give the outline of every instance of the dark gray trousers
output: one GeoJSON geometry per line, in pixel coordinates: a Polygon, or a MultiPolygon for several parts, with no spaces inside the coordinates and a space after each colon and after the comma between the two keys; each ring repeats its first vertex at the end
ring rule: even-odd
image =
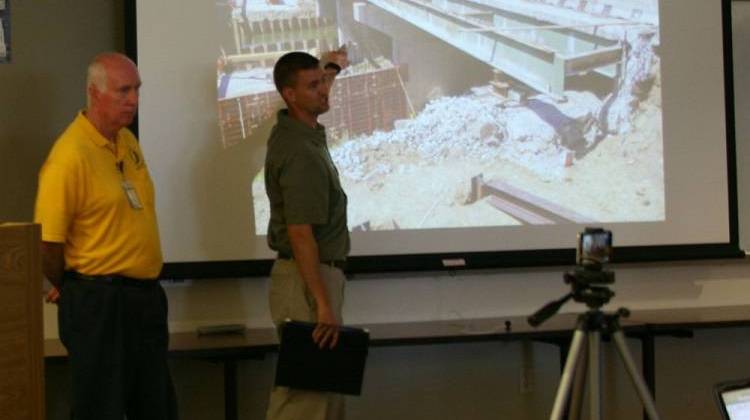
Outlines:
{"type": "Polygon", "coordinates": [[[128,420],[174,420],[178,418],[175,394],[167,362],[168,341],[167,314],[167,301],[162,287],[155,281],[141,284],[77,279],[66,273],[60,296],[58,314],[60,337],[68,352],[72,376],[72,420],[122,420],[126,415],[128,420]]]}

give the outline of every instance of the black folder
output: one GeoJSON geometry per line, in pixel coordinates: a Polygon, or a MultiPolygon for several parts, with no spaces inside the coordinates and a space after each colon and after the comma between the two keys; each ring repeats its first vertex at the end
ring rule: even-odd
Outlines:
{"type": "Polygon", "coordinates": [[[313,342],[312,333],[316,325],[315,323],[288,320],[281,326],[281,340],[276,372],[275,385],[299,389],[355,395],[361,395],[364,370],[369,344],[369,332],[364,329],[340,326],[338,343],[333,349],[327,348],[321,349],[313,342]]]}

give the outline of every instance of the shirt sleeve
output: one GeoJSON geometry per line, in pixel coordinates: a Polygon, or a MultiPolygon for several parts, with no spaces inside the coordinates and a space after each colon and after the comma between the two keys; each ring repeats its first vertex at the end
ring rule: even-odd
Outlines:
{"type": "Polygon", "coordinates": [[[312,153],[298,153],[288,159],[281,171],[279,181],[283,198],[285,219],[288,224],[305,224],[320,225],[328,222],[329,204],[329,181],[325,163],[320,157],[312,153]]]}
{"type": "Polygon", "coordinates": [[[40,171],[35,210],[35,222],[41,224],[42,240],[48,242],[64,243],[66,241],[67,233],[75,211],[76,193],[76,172],[72,165],[65,165],[58,163],[46,162],[40,171]]]}

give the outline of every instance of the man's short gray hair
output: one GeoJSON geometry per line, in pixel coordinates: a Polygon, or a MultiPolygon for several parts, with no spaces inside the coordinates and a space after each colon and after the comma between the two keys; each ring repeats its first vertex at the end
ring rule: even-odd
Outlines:
{"type": "Polygon", "coordinates": [[[104,53],[96,56],[89,65],[87,71],[87,80],[86,84],[87,98],[87,107],[91,107],[91,99],[89,89],[93,84],[99,91],[105,91],[107,88],[107,72],[102,61],[109,53],[104,53]]]}

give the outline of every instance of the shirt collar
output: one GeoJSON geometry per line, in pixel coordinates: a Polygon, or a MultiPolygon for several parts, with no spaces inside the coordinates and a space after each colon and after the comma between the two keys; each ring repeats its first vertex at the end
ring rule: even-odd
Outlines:
{"type": "Polygon", "coordinates": [[[297,134],[304,137],[309,138],[316,144],[321,145],[326,145],[326,136],[325,127],[319,123],[316,128],[309,127],[300,121],[289,116],[288,109],[283,109],[278,112],[277,117],[278,125],[293,131],[297,134]]]}
{"type": "MultiPolygon", "coordinates": [[[[85,115],[83,110],[80,110],[76,118],[76,124],[83,129],[89,139],[96,145],[100,147],[105,147],[112,150],[112,143],[102,135],[85,115]]],[[[122,147],[119,147],[121,143],[121,137],[122,129],[117,134],[115,141],[118,147],[117,148],[118,154],[122,154],[124,151],[122,147]]]]}

